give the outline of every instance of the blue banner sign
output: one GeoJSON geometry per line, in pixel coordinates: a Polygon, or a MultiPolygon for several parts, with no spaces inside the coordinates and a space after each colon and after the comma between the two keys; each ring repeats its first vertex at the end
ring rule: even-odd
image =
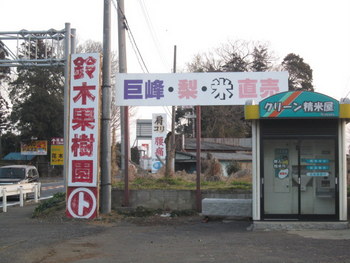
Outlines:
{"type": "Polygon", "coordinates": [[[259,103],[259,110],[261,118],[274,118],[317,117],[339,117],[339,102],[333,98],[319,93],[304,91],[290,91],[276,94],[265,99],[259,103]]]}

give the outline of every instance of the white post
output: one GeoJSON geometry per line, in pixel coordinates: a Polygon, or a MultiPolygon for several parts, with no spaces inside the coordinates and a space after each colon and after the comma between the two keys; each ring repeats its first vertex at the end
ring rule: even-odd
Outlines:
{"type": "Polygon", "coordinates": [[[346,221],[348,212],[347,209],[347,170],[346,149],[346,124],[344,120],[340,120],[339,125],[339,132],[338,136],[339,140],[338,144],[339,152],[339,178],[338,182],[339,188],[339,220],[346,221]]]}
{"type": "Polygon", "coordinates": [[[34,188],[34,199],[35,203],[38,203],[38,199],[39,185],[38,183],[35,183],[34,188]]]}
{"type": "Polygon", "coordinates": [[[252,197],[253,209],[252,213],[253,217],[253,220],[260,220],[260,192],[262,191],[260,182],[260,178],[259,157],[260,155],[259,150],[260,152],[259,143],[258,122],[259,121],[253,120],[252,123],[252,180],[252,197]]]}
{"type": "Polygon", "coordinates": [[[20,196],[20,207],[23,207],[24,203],[23,188],[22,186],[19,186],[20,196]]]}
{"type": "Polygon", "coordinates": [[[7,201],[6,188],[3,188],[3,198],[2,196],[3,200],[3,212],[7,212],[7,201]]]}
{"type": "Polygon", "coordinates": [[[65,44],[64,55],[65,59],[64,76],[65,81],[64,82],[64,124],[63,122],[64,129],[63,134],[64,132],[64,163],[63,176],[64,184],[65,188],[67,186],[68,170],[68,156],[69,152],[68,147],[69,143],[68,142],[68,131],[69,125],[68,121],[69,109],[69,95],[68,97],[69,91],[69,69],[70,71],[69,64],[70,60],[71,42],[71,30],[70,23],[65,23],[65,44]]]}

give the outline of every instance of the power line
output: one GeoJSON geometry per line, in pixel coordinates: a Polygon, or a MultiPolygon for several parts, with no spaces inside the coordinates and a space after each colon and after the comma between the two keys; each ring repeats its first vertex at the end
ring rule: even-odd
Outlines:
{"type": "Polygon", "coordinates": [[[164,67],[166,68],[168,64],[166,58],[163,53],[159,40],[155,31],[150,17],[147,8],[146,3],[143,1],[145,0],[140,0],[138,1],[141,8],[143,14],[145,18],[147,26],[148,26],[152,39],[156,48],[158,54],[162,62],[164,67]]]}
{"type": "Polygon", "coordinates": [[[131,37],[129,33],[129,31],[127,31],[128,33],[128,37],[131,44],[132,48],[134,52],[140,67],[144,74],[147,70],[148,73],[147,67],[145,70],[143,64],[140,59],[140,58],[137,53],[137,51],[134,44],[133,43],[131,37]]]}
{"type": "Polygon", "coordinates": [[[167,117],[171,119],[171,115],[172,116],[170,111],[168,107],[164,106],[162,106],[164,110],[167,115],[167,117]]]}
{"type": "Polygon", "coordinates": [[[119,11],[122,14],[124,22],[124,25],[127,31],[128,35],[130,41],[136,56],[142,70],[144,71],[144,68],[148,74],[149,72],[149,71],[139,49],[137,44],[130,27],[128,23],[127,19],[124,13],[120,8],[117,0],[114,0],[117,1],[117,7],[116,5],[114,1],[113,2],[112,0],[113,5],[117,12],[119,11]]]}

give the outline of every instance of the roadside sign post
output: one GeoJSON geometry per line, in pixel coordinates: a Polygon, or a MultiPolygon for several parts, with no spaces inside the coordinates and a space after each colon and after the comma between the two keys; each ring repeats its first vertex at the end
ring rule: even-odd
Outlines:
{"type": "MultiPolygon", "coordinates": [[[[200,126],[200,106],[211,105],[245,105],[247,100],[253,100],[259,102],[268,97],[281,92],[288,90],[288,72],[213,72],[209,73],[180,73],[158,74],[138,74],[118,73],[116,79],[116,105],[121,106],[197,106],[198,112],[197,126],[200,126]]],[[[196,198],[197,209],[201,210],[200,177],[200,165],[201,161],[200,154],[200,129],[197,129],[197,177],[196,198]]],[[[126,155],[129,149],[124,149],[126,155]]],[[[127,182],[127,173],[125,173],[125,179],[127,182]]]]}
{"type": "Polygon", "coordinates": [[[73,54],[71,57],[71,76],[69,97],[70,103],[68,149],[67,188],[67,208],[66,213],[67,217],[92,219],[98,216],[99,192],[99,176],[100,130],[101,87],[100,83],[101,67],[101,61],[100,54],[95,53],[89,54],[73,54]]]}

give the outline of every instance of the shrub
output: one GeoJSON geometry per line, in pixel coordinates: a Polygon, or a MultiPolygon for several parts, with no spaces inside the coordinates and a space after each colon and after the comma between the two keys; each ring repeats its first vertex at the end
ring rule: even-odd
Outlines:
{"type": "Polygon", "coordinates": [[[230,175],[235,173],[239,171],[241,169],[240,166],[239,162],[238,162],[235,160],[233,160],[226,168],[227,173],[230,177],[230,175]]]}
{"type": "Polygon", "coordinates": [[[46,214],[53,210],[59,210],[63,208],[61,207],[65,207],[65,193],[57,193],[53,195],[53,197],[42,202],[36,207],[33,213],[33,217],[38,217],[42,215],[46,214]]]}

